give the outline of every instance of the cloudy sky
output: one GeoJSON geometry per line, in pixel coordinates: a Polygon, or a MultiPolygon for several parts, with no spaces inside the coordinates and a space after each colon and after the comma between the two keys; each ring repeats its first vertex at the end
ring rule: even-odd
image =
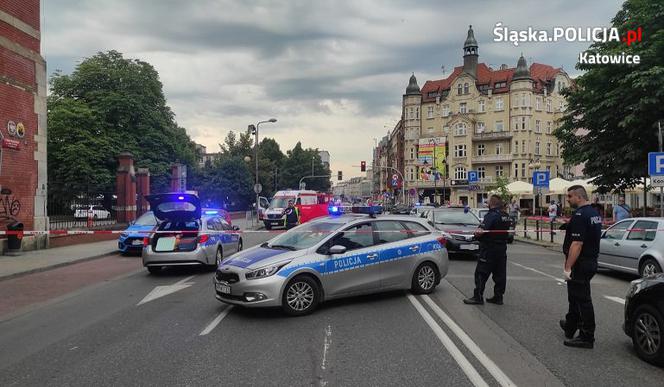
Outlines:
{"type": "Polygon", "coordinates": [[[229,130],[242,131],[251,123],[276,116],[278,123],[261,125],[261,135],[276,138],[284,152],[300,140],[304,146],[328,150],[331,154],[331,170],[343,170],[345,178],[360,176],[359,161],[370,162],[372,145],[399,120],[401,99],[413,71],[421,87],[426,80],[438,79],[462,63],[462,47],[469,23],[473,25],[479,46],[480,60],[495,68],[504,63],[514,66],[521,52],[528,60],[563,67],[572,77],[578,73],[574,68],[578,56],[589,44],[581,42],[533,43],[518,45],[494,42],[493,29],[499,21],[511,29],[607,26],[622,4],[620,0],[568,0],[536,2],[526,0],[494,1],[489,0],[439,1],[428,0],[354,1],[145,0],[43,0],[43,52],[48,63],[49,74],[58,69],[69,74],[83,58],[111,49],[151,63],[159,72],[168,101],[180,125],[186,128],[192,138],[214,152],[229,130]]]}

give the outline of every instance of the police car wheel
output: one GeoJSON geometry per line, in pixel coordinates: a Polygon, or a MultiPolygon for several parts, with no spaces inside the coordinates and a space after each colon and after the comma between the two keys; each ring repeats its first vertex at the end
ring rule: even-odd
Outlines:
{"type": "Polygon", "coordinates": [[[634,314],[632,336],[633,345],[639,357],[648,362],[657,365],[664,365],[664,318],[658,310],[648,305],[642,305],[635,310],[634,314]]]}
{"type": "Polygon", "coordinates": [[[424,262],[418,266],[413,276],[412,281],[411,292],[418,294],[426,294],[431,293],[435,289],[437,281],[438,274],[436,269],[434,265],[430,262],[424,262]]]}
{"type": "Polygon", "coordinates": [[[216,252],[215,255],[215,267],[217,267],[222,263],[223,257],[223,252],[221,248],[222,247],[219,247],[216,252]]]}
{"type": "Polygon", "coordinates": [[[286,314],[293,316],[300,316],[308,314],[314,311],[319,301],[320,293],[319,287],[315,280],[307,276],[299,276],[290,281],[284,290],[282,301],[282,308],[286,314]]]}

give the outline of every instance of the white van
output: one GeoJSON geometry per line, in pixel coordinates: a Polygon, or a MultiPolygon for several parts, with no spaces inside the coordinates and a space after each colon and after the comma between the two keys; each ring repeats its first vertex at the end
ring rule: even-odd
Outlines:
{"type": "Polygon", "coordinates": [[[282,215],[283,210],[288,206],[288,201],[293,200],[294,205],[313,205],[318,204],[317,192],[312,190],[285,190],[283,191],[278,191],[272,199],[268,208],[265,212],[263,220],[266,229],[269,230],[275,227],[285,227],[285,215],[282,215]]]}

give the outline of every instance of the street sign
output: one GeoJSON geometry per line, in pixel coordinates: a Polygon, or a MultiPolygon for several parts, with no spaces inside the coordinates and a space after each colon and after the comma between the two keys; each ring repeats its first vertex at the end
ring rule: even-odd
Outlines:
{"type": "Polygon", "coordinates": [[[664,187],[664,176],[652,176],[651,179],[651,186],[656,187],[664,187]]]}
{"type": "Polygon", "coordinates": [[[479,181],[478,175],[477,171],[468,171],[468,182],[470,183],[474,183],[479,181]]]}
{"type": "Polygon", "coordinates": [[[539,187],[548,188],[549,186],[550,171],[534,171],[533,174],[533,186],[535,187],[539,187]]]}
{"type": "Polygon", "coordinates": [[[299,185],[299,189],[302,190],[306,189],[306,182],[301,182],[299,185]]]}
{"type": "MultiPolygon", "coordinates": [[[[253,189],[256,194],[258,194],[262,192],[262,185],[259,183],[254,185],[253,189]]],[[[302,184],[304,184],[303,182],[302,184]]],[[[302,187],[301,189],[303,189],[302,187]]]]}
{"type": "Polygon", "coordinates": [[[650,176],[664,176],[664,152],[648,152],[648,168],[650,176]]]}
{"type": "Polygon", "coordinates": [[[468,190],[471,191],[477,191],[481,190],[481,188],[480,186],[476,184],[471,184],[473,185],[469,185],[468,190]]]}

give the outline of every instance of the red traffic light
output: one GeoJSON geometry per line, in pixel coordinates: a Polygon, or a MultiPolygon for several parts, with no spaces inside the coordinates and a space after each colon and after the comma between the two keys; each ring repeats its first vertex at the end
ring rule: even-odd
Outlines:
{"type": "Polygon", "coordinates": [[[366,171],[366,163],[365,161],[361,161],[361,171],[364,172],[366,171]]]}

